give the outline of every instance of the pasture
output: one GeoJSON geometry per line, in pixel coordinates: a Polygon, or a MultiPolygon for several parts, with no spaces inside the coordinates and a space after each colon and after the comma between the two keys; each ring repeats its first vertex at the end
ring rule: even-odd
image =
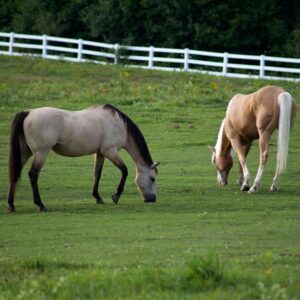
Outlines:
{"type": "MultiPolygon", "coordinates": [[[[223,78],[186,73],[160,72],[125,68],[121,66],[104,66],[27,58],[0,57],[0,269],[0,299],[300,299],[300,203],[299,196],[300,160],[300,115],[291,134],[287,172],[282,176],[280,190],[274,194],[269,192],[275,168],[276,150],[276,131],[272,138],[269,158],[259,193],[250,195],[240,191],[235,182],[239,171],[236,160],[227,187],[221,188],[216,184],[216,172],[210,161],[211,156],[207,144],[215,145],[219,127],[229,101],[235,93],[250,93],[267,84],[280,85],[293,95],[300,106],[300,83],[223,78]],[[112,103],[133,119],[144,134],[153,159],[161,162],[157,179],[158,198],[155,204],[144,203],[134,183],[135,171],[133,162],[125,151],[120,152],[128,167],[129,174],[123,195],[116,206],[111,199],[121,174],[109,161],[105,161],[100,187],[106,205],[96,205],[92,196],[93,174],[93,157],[67,158],[51,153],[41,173],[39,184],[42,199],[49,211],[45,213],[38,212],[33,202],[28,176],[29,162],[25,167],[15,198],[16,214],[6,214],[8,182],[7,166],[10,123],[15,113],[24,109],[45,106],[57,107],[72,110],[82,109],[96,103],[112,103]]],[[[258,164],[258,149],[256,141],[248,158],[252,180],[255,176],[258,164]]]]}

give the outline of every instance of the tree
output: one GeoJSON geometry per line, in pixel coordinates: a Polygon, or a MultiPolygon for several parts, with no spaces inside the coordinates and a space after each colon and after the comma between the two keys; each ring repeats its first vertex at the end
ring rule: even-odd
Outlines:
{"type": "Polygon", "coordinates": [[[66,37],[90,39],[103,42],[146,46],[150,45],[164,47],[197,49],[224,52],[230,52],[250,54],[287,55],[294,57],[298,57],[300,22],[300,13],[298,0],[243,0],[229,0],[225,1],[217,0],[106,0],[23,0],[0,0],[0,30],[37,34],[47,34],[66,37]]]}

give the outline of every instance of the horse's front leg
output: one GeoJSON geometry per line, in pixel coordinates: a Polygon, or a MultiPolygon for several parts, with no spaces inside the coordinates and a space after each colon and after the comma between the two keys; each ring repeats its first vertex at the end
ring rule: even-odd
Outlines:
{"type": "Polygon", "coordinates": [[[118,167],[121,172],[121,177],[116,193],[115,192],[112,196],[112,199],[115,204],[117,204],[121,195],[123,192],[127,176],[128,176],[128,170],[125,164],[121,158],[116,150],[112,150],[114,151],[110,151],[107,153],[105,153],[105,156],[112,161],[113,164],[117,167],[118,167]]]}
{"type": "Polygon", "coordinates": [[[94,174],[93,195],[96,200],[96,203],[99,204],[103,204],[104,202],[100,195],[99,194],[98,190],[99,186],[99,182],[101,177],[104,161],[105,157],[99,152],[95,154],[94,173],[94,174]]]}
{"type": "Polygon", "coordinates": [[[117,166],[120,170],[122,175],[121,174],[121,179],[117,188],[117,192],[116,193],[112,195],[112,198],[113,202],[117,204],[120,197],[123,192],[127,176],[128,176],[128,170],[125,164],[117,165],[117,166]]]}
{"type": "Polygon", "coordinates": [[[246,157],[244,148],[241,143],[239,138],[230,138],[231,144],[234,150],[237,154],[239,160],[242,176],[243,174],[243,180],[241,186],[241,191],[248,191],[250,187],[250,175],[246,162],[246,157]]]}
{"type": "Polygon", "coordinates": [[[238,177],[236,183],[237,185],[242,186],[244,180],[243,171],[243,170],[240,163],[239,164],[239,170],[238,177]]]}
{"type": "MultiPolygon", "coordinates": [[[[239,172],[238,177],[236,183],[240,186],[242,186],[244,181],[244,178],[243,169],[240,163],[239,164],[239,172]]],[[[252,144],[251,143],[243,147],[244,148],[245,158],[247,158],[247,156],[251,148],[252,144]]]]}
{"type": "Polygon", "coordinates": [[[259,143],[260,153],[260,162],[256,177],[252,186],[249,191],[249,193],[256,193],[258,190],[260,186],[261,179],[263,174],[264,168],[266,164],[268,157],[268,148],[270,135],[269,132],[262,132],[264,133],[260,133],[259,143]]]}

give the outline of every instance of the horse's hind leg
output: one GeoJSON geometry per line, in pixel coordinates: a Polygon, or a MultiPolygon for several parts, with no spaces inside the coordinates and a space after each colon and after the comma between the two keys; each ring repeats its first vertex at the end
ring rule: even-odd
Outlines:
{"type": "Polygon", "coordinates": [[[112,198],[113,202],[117,204],[120,197],[124,189],[125,184],[128,173],[128,169],[116,150],[112,150],[110,151],[105,153],[105,156],[116,166],[120,169],[122,175],[118,186],[117,189],[116,193],[112,195],[112,198]]]}
{"type": "Polygon", "coordinates": [[[96,200],[97,205],[98,204],[101,203],[105,203],[99,194],[98,189],[102,171],[105,157],[99,152],[95,154],[95,165],[94,176],[93,195],[96,200]]]}
{"type": "Polygon", "coordinates": [[[279,179],[280,175],[279,174],[277,170],[273,179],[272,184],[270,188],[270,191],[273,192],[278,190],[279,184],[279,179]]]}
{"type": "Polygon", "coordinates": [[[38,183],[38,179],[40,171],[45,161],[47,155],[49,151],[45,151],[43,152],[36,152],[34,155],[33,162],[30,170],[28,174],[30,179],[32,190],[33,195],[34,203],[39,206],[39,211],[47,211],[46,207],[44,205],[41,200],[39,192],[38,183]]]}

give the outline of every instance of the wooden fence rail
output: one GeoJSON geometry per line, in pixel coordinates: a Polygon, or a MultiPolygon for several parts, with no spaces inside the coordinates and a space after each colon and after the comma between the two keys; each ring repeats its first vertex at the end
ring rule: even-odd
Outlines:
{"type": "Polygon", "coordinates": [[[246,55],[227,53],[222,53],[184,49],[178,49],[154,47],[145,47],[127,46],[88,41],[81,39],[75,39],[56,37],[45,35],[32,35],[0,32],[0,54],[4,55],[19,56],[30,55],[39,56],[49,59],[79,62],[89,61],[102,64],[113,63],[113,64],[122,63],[128,66],[152,69],[194,72],[200,72],[220,76],[224,76],[242,78],[252,78],[267,79],[300,81],[300,59],[290,58],[275,57],[263,55],[246,55]]]}

